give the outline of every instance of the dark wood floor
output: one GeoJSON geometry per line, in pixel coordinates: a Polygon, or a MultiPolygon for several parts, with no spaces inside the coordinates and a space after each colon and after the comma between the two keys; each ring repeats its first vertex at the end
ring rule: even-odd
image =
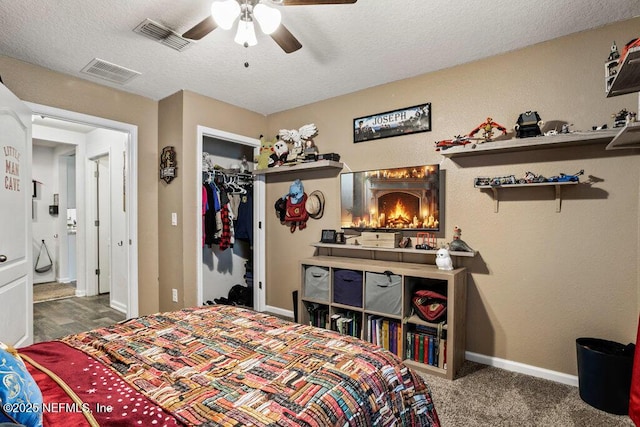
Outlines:
{"type": "Polygon", "coordinates": [[[108,326],[123,320],[127,317],[122,313],[109,307],[109,294],[99,296],[85,297],[75,297],[42,302],[34,304],[34,342],[39,342],[53,340],[70,334],[77,333],[104,326],[108,326]]]}

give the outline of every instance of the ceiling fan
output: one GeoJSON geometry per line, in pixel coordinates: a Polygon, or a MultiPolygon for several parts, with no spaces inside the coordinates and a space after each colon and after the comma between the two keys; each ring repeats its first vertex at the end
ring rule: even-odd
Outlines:
{"type": "Polygon", "coordinates": [[[238,27],[234,41],[246,47],[258,44],[255,36],[254,19],[258,22],[262,31],[267,34],[287,53],[292,53],[301,48],[301,44],[281,22],[281,15],[278,9],[268,6],[266,3],[278,6],[337,4],[355,4],[357,0],[214,0],[211,7],[212,13],[181,36],[185,38],[195,40],[201,39],[218,27],[225,29],[231,29],[238,18],[238,27]]]}

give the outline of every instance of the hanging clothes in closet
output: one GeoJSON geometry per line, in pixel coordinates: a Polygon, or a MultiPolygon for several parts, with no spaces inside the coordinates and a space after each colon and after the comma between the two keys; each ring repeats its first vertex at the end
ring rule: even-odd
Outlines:
{"type": "Polygon", "coordinates": [[[253,209],[251,193],[253,183],[251,174],[226,171],[216,169],[203,172],[204,177],[203,182],[203,246],[218,246],[222,251],[233,247],[236,238],[248,241],[252,246],[253,240],[253,209]],[[240,232],[236,233],[236,227],[240,232]]]}

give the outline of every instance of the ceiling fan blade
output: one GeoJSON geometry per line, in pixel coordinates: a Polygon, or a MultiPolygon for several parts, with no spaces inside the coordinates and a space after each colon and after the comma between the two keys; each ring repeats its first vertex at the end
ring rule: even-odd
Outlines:
{"type": "Polygon", "coordinates": [[[283,24],[279,24],[281,25],[270,35],[273,40],[288,54],[296,51],[302,47],[301,44],[283,24]]]}
{"type": "Polygon", "coordinates": [[[357,0],[282,0],[281,3],[283,6],[298,5],[310,5],[331,4],[351,4],[356,3],[357,0]]]}
{"type": "Polygon", "coordinates": [[[217,28],[217,25],[211,16],[208,16],[186,32],[182,36],[182,37],[194,40],[199,40],[217,28]]]}

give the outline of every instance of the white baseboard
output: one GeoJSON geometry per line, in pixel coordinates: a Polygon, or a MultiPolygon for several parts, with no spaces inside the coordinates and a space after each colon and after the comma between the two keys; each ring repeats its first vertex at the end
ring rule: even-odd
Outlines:
{"type": "Polygon", "coordinates": [[[126,315],[127,313],[127,309],[126,304],[113,300],[111,300],[110,303],[110,307],[126,315]]]}
{"type": "Polygon", "coordinates": [[[524,374],[572,386],[578,387],[578,377],[576,376],[567,374],[517,362],[507,360],[471,352],[466,352],[465,355],[466,359],[475,362],[510,371],[524,374]]]}
{"type": "Polygon", "coordinates": [[[286,310],[278,307],[270,306],[266,305],[264,308],[264,312],[274,313],[275,314],[293,319],[294,317],[293,311],[289,310],[286,310]]]}
{"type": "Polygon", "coordinates": [[[87,296],[85,290],[80,290],[76,289],[75,294],[76,297],[83,297],[87,296]]]}
{"type": "Polygon", "coordinates": [[[69,277],[60,277],[55,280],[59,283],[66,284],[73,282],[71,281],[73,280],[69,277]]]}

